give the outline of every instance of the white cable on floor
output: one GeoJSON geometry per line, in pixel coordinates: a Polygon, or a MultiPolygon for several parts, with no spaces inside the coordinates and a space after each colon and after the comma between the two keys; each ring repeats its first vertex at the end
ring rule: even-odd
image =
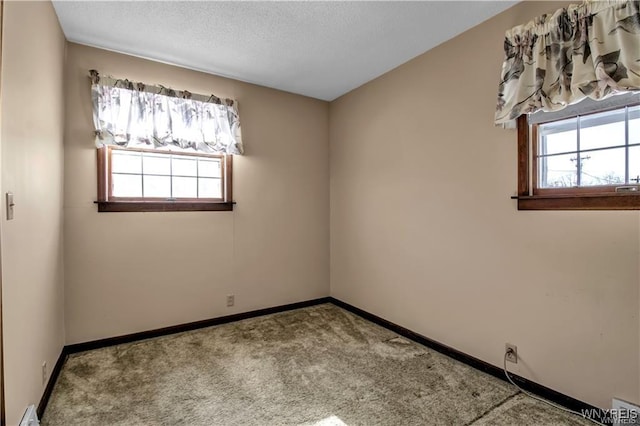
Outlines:
{"type": "Polygon", "coordinates": [[[504,359],[504,372],[509,382],[525,394],[534,399],[561,410],[581,417],[599,425],[603,425],[603,424],[589,417],[584,414],[574,411],[551,402],[541,398],[523,389],[514,382],[509,375],[507,368],[507,360],[508,352],[505,352],[504,359]]]}

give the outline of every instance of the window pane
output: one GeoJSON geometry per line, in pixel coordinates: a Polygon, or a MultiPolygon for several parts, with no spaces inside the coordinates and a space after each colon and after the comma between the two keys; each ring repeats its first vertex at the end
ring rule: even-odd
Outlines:
{"type": "Polygon", "coordinates": [[[199,198],[222,198],[222,194],[221,179],[203,178],[199,178],[199,198]]]}
{"type": "Polygon", "coordinates": [[[581,175],[581,186],[613,185],[625,183],[625,148],[620,148],[616,149],[612,149],[582,153],[581,158],[582,162],[581,175]]]}
{"type": "Polygon", "coordinates": [[[577,153],[560,155],[539,158],[539,187],[547,188],[562,187],[573,187],[577,185],[577,170],[575,161],[577,153]]]}
{"type": "Polygon", "coordinates": [[[168,176],[149,176],[145,175],[144,180],[144,197],[156,197],[167,198],[171,197],[171,178],[168,176]]]}
{"type": "Polygon", "coordinates": [[[111,153],[113,165],[111,184],[113,197],[139,198],[176,199],[195,199],[199,198],[214,199],[221,199],[225,196],[222,184],[224,180],[223,172],[224,166],[222,158],[214,157],[203,157],[179,154],[168,152],[139,152],[114,149],[111,153]]]}
{"type": "Polygon", "coordinates": [[[112,163],[111,167],[113,173],[126,173],[141,174],[141,157],[140,153],[136,152],[129,152],[118,150],[112,150],[111,159],[112,163]]]}
{"type": "Polygon", "coordinates": [[[184,176],[190,176],[197,177],[197,157],[173,157],[172,172],[173,175],[184,176]]]}
{"type": "Polygon", "coordinates": [[[173,177],[173,198],[197,198],[198,191],[197,184],[198,186],[197,178],[173,177]]]}
{"type": "Polygon", "coordinates": [[[622,109],[585,116],[580,118],[580,150],[625,145],[625,111],[622,109]]]}
{"type": "Polygon", "coordinates": [[[629,107],[629,144],[640,144],[640,106],[629,107]]]}
{"type": "Polygon", "coordinates": [[[199,176],[204,177],[221,177],[221,161],[217,159],[213,160],[205,159],[199,159],[198,172],[199,176]]]}
{"type": "Polygon", "coordinates": [[[577,119],[573,118],[539,125],[539,133],[540,137],[539,152],[540,155],[576,151],[577,149],[577,119]]]}
{"type": "Polygon", "coordinates": [[[112,173],[112,184],[113,182],[112,195],[115,197],[142,197],[142,179],[141,175],[123,175],[112,173]]]}
{"type": "Polygon", "coordinates": [[[629,147],[629,184],[640,184],[640,146],[635,147],[629,147]]]}
{"type": "MultiPolygon", "coordinates": [[[[144,174],[152,174],[171,175],[170,158],[167,154],[151,154],[145,153],[143,156],[143,162],[144,174]]],[[[146,195],[146,188],[145,193],[146,195]]]]}

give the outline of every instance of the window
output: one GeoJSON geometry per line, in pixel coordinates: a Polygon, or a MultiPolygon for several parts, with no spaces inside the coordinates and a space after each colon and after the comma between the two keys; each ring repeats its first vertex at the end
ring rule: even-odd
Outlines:
{"type": "Polygon", "coordinates": [[[212,95],[201,95],[185,91],[178,91],[162,86],[153,86],[138,82],[101,76],[96,70],[89,70],[98,165],[98,212],[143,211],[222,211],[233,210],[232,184],[232,156],[244,154],[237,101],[212,95]]]}
{"type": "Polygon", "coordinates": [[[587,107],[578,105],[558,113],[537,113],[530,116],[521,116],[518,120],[519,181],[518,186],[518,209],[525,210],[567,209],[640,209],[640,108],[635,97],[633,104],[604,109],[600,106],[600,111],[593,111],[596,102],[586,102],[587,107]]]}
{"type": "Polygon", "coordinates": [[[99,197],[98,206],[100,212],[129,211],[195,211],[232,210],[232,155],[214,155],[179,151],[153,150],[112,146],[98,148],[99,197]]]}
{"type": "Polygon", "coordinates": [[[507,30],[503,41],[504,59],[500,75],[494,123],[509,128],[517,118],[518,128],[518,189],[517,193],[518,209],[640,209],[639,171],[637,166],[638,146],[638,110],[635,106],[640,105],[640,46],[636,31],[628,30],[628,22],[637,23],[638,11],[637,2],[612,2],[586,1],[541,16],[507,30]]]}
{"type": "Polygon", "coordinates": [[[538,194],[546,189],[573,188],[590,188],[594,190],[607,192],[625,185],[640,183],[640,106],[628,107],[561,120],[536,125],[537,145],[535,160],[538,181],[537,190],[538,194]]]}

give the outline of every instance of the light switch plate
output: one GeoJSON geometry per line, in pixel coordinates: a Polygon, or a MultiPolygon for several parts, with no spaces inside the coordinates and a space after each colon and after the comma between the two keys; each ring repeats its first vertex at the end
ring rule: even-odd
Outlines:
{"type": "Polygon", "coordinates": [[[13,193],[7,191],[6,196],[6,212],[7,220],[12,220],[14,217],[14,206],[15,206],[13,193]]]}

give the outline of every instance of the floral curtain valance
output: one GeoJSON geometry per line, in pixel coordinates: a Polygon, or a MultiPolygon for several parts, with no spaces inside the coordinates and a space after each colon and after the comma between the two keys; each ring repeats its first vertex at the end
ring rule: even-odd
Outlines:
{"type": "Polygon", "coordinates": [[[242,154],[243,150],[237,104],[234,100],[193,94],[186,91],[177,91],[163,87],[149,86],[124,80],[117,80],[101,76],[93,69],[90,73],[92,85],[93,108],[96,142],[98,146],[113,144],[128,147],[166,148],[193,149],[200,152],[226,154],[242,154]]]}
{"type": "Polygon", "coordinates": [[[640,90],[640,1],[592,1],[588,0],[579,5],[573,5],[549,15],[544,15],[527,24],[519,26],[507,31],[504,43],[505,57],[502,69],[495,120],[495,124],[507,124],[521,115],[538,111],[556,111],[587,98],[598,100],[617,93],[640,90]]]}

